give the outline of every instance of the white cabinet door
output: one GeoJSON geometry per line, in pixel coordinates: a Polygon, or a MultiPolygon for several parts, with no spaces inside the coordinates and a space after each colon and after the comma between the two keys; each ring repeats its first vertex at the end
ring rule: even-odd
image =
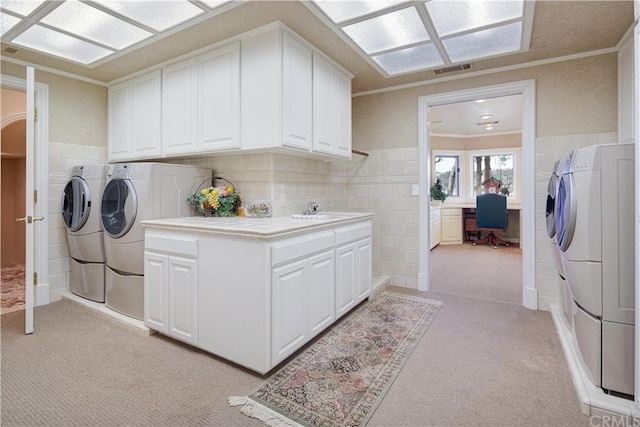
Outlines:
{"type": "Polygon", "coordinates": [[[352,136],[351,88],[351,79],[347,76],[337,71],[334,71],[335,83],[335,115],[334,120],[336,128],[335,144],[334,149],[334,154],[342,157],[351,158],[352,136]]]}
{"type": "Polygon", "coordinates": [[[168,259],[168,296],[167,300],[168,310],[168,316],[167,335],[171,336],[177,339],[193,345],[197,344],[198,340],[198,323],[197,325],[198,313],[197,307],[198,301],[198,265],[197,260],[171,256],[168,259]]]}
{"type": "Polygon", "coordinates": [[[155,158],[160,157],[162,153],[161,132],[161,75],[159,70],[136,79],[132,83],[132,153],[134,158],[155,158]]]}
{"type": "Polygon", "coordinates": [[[335,275],[334,251],[333,249],[309,258],[309,291],[308,295],[309,339],[316,335],[334,322],[335,317],[334,313],[335,307],[335,285],[334,281],[335,275]]]}
{"type": "Polygon", "coordinates": [[[151,252],[145,252],[145,262],[144,273],[145,277],[144,296],[144,319],[145,325],[152,329],[163,333],[167,333],[167,322],[168,318],[167,309],[168,265],[168,256],[151,252]]]}
{"type": "Polygon", "coordinates": [[[199,140],[198,151],[213,151],[223,149],[240,148],[240,44],[237,42],[229,46],[204,55],[199,58],[199,89],[197,89],[199,118],[199,140]]]}
{"type": "Polygon", "coordinates": [[[283,100],[283,145],[307,150],[311,149],[312,139],[312,50],[286,32],[283,32],[283,100]]]}
{"type": "Polygon", "coordinates": [[[164,155],[191,153],[197,151],[198,105],[198,62],[196,58],[163,68],[162,76],[162,150],[164,155]]]}
{"type": "Polygon", "coordinates": [[[333,154],[334,150],[335,140],[334,112],[335,96],[333,69],[332,65],[319,56],[314,54],[313,61],[313,151],[329,154],[333,154]]]}
{"type": "Polygon", "coordinates": [[[273,313],[272,322],[272,366],[283,360],[308,340],[307,305],[308,298],[307,291],[307,268],[307,259],[287,264],[272,270],[272,307],[273,313]]]}
{"type": "Polygon", "coordinates": [[[350,158],[351,154],[351,80],[320,55],[313,54],[313,151],[350,158]]]}
{"type": "Polygon", "coordinates": [[[441,244],[462,244],[462,214],[461,209],[442,209],[441,212],[441,244]]]}
{"type": "Polygon", "coordinates": [[[108,93],[109,112],[108,129],[108,156],[109,160],[114,161],[122,159],[129,159],[131,155],[132,149],[131,145],[132,141],[131,135],[132,109],[132,91],[130,82],[126,82],[109,88],[108,93]]]}
{"type": "Polygon", "coordinates": [[[372,260],[372,243],[371,239],[367,239],[356,244],[356,259],[357,263],[356,265],[357,271],[356,270],[357,277],[356,286],[357,302],[361,301],[369,295],[371,290],[372,260]]]}
{"type": "Polygon", "coordinates": [[[346,313],[355,306],[356,300],[355,288],[356,278],[356,246],[353,244],[347,244],[336,249],[336,318],[340,317],[346,313]]]}
{"type": "Polygon", "coordinates": [[[108,95],[109,111],[108,138],[108,155],[110,161],[119,161],[161,157],[161,135],[160,131],[161,113],[161,78],[159,70],[144,75],[109,88],[108,95]]]}

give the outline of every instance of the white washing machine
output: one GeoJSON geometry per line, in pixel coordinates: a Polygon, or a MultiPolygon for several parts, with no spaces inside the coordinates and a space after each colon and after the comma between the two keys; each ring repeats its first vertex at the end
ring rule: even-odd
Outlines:
{"type": "Polygon", "coordinates": [[[106,304],[109,308],[142,321],[144,310],[144,231],[140,221],[151,219],[189,216],[193,213],[186,198],[197,189],[199,184],[211,175],[211,169],[190,166],[146,162],[148,163],[126,163],[110,165],[102,199],[101,219],[105,231],[104,240],[106,260],[106,304]]]}
{"type": "Polygon", "coordinates": [[[630,395],[634,394],[634,321],[635,313],[634,268],[635,260],[634,237],[634,213],[635,193],[634,170],[634,144],[609,144],[592,146],[574,151],[567,159],[567,166],[558,186],[556,209],[556,234],[566,280],[574,299],[573,308],[574,333],[587,373],[594,384],[607,390],[630,395]]]}
{"type": "Polygon", "coordinates": [[[561,280],[563,303],[563,312],[565,321],[570,330],[573,330],[572,311],[572,296],[565,280],[561,252],[557,244],[555,212],[556,208],[556,199],[560,178],[565,171],[566,159],[560,159],[555,162],[550,178],[547,189],[547,196],[545,213],[547,234],[551,241],[551,249],[555,265],[561,280]]]}
{"type": "Polygon", "coordinates": [[[100,205],[108,165],[82,165],[71,168],[69,175],[69,180],[65,186],[62,197],[62,215],[65,226],[70,257],[70,272],[69,283],[71,292],[82,297],[98,302],[105,302],[105,256],[103,246],[103,230],[100,218],[100,205]]]}

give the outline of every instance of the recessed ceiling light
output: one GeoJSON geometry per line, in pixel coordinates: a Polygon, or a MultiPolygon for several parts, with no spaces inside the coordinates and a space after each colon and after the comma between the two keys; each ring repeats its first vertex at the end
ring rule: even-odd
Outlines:
{"type": "Polygon", "coordinates": [[[481,119],[485,119],[485,120],[490,118],[491,117],[493,116],[489,114],[487,114],[480,116],[481,119]]]}
{"type": "Polygon", "coordinates": [[[477,103],[481,103],[486,101],[483,99],[479,99],[474,101],[477,103]]]}
{"type": "Polygon", "coordinates": [[[487,126],[484,128],[487,130],[491,130],[495,127],[491,125],[487,126]]]}

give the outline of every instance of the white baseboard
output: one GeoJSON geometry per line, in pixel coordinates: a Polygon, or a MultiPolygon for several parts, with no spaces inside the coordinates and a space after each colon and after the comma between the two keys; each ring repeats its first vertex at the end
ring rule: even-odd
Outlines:
{"type": "Polygon", "coordinates": [[[42,284],[38,284],[35,289],[35,306],[46,305],[50,303],[50,286],[47,282],[42,284]]]}
{"type": "Polygon", "coordinates": [[[523,300],[523,306],[528,309],[537,310],[538,308],[538,291],[534,288],[524,287],[522,296],[523,300]]]}
{"type": "MultiPolygon", "coordinates": [[[[589,379],[582,365],[579,351],[572,332],[563,319],[562,306],[558,303],[552,303],[550,309],[568,366],[580,405],[581,411],[586,415],[603,417],[609,415],[628,417],[633,420],[640,420],[640,407],[633,401],[606,394],[601,388],[595,386],[589,379]]],[[[623,423],[617,425],[636,425],[623,423]]]]}

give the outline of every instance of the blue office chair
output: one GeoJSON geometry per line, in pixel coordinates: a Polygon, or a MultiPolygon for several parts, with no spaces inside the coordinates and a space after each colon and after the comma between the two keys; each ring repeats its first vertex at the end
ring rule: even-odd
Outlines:
{"type": "Polygon", "coordinates": [[[507,197],[503,195],[492,193],[476,196],[476,221],[478,229],[482,229],[489,230],[489,234],[483,238],[475,241],[473,245],[490,243],[495,247],[499,244],[509,246],[511,243],[498,237],[493,232],[499,229],[505,231],[508,227],[507,197]]]}

